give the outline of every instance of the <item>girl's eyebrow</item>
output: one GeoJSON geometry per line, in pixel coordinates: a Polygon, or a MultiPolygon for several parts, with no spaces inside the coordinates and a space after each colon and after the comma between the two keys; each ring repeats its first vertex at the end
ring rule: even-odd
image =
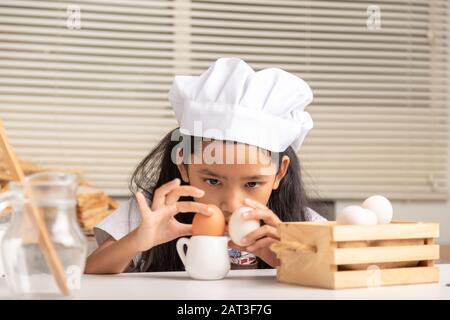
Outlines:
{"type": "MultiPolygon", "coordinates": [[[[209,175],[215,177],[221,178],[225,180],[227,180],[228,179],[224,176],[217,174],[213,172],[208,169],[201,169],[200,168],[199,173],[209,175]]],[[[239,179],[241,180],[258,180],[262,179],[267,178],[267,175],[254,175],[250,176],[244,176],[239,179]]]]}
{"type": "Polygon", "coordinates": [[[207,169],[200,169],[199,172],[200,173],[212,176],[217,177],[224,179],[226,179],[226,177],[215,173],[207,169]]]}
{"type": "Polygon", "coordinates": [[[267,175],[254,175],[252,176],[246,176],[239,178],[242,180],[259,180],[267,178],[267,175]]]}

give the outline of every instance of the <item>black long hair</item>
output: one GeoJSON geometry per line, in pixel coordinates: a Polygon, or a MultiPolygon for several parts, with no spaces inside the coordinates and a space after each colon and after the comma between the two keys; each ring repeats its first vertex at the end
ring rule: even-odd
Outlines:
{"type": "MultiPolygon", "coordinates": [[[[172,160],[173,150],[180,144],[180,140],[174,139],[173,136],[179,136],[182,140],[187,138],[191,145],[190,150],[194,150],[194,141],[201,138],[179,135],[179,127],[168,133],[150,153],[139,163],[131,177],[129,186],[132,193],[141,191],[147,199],[152,200],[153,191],[162,185],[178,177],[182,184],[189,184],[182,181],[178,167],[172,160]]],[[[308,198],[303,185],[299,160],[294,150],[289,146],[285,151],[276,155],[279,160],[278,168],[284,155],[289,157],[290,163],[286,173],[278,188],[272,192],[267,205],[272,211],[278,215],[281,221],[305,221],[305,209],[308,205],[308,198]]],[[[176,239],[166,243],[158,245],[143,253],[137,271],[183,271],[184,267],[176,251],[176,239]]],[[[180,223],[192,223],[193,213],[180,213],[175,216],[180,223]]],[[[258,268],[271,268],[265,262],[258,258],[258,268]]],[[[192,197],[181,197],[179,201],[193,201],[192,197]]]]}

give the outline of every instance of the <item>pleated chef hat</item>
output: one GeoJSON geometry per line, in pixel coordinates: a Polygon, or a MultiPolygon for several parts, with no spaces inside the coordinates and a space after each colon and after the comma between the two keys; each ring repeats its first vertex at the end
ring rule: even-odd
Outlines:
{"type": "Polygon", "coordinates": [[[236,58],[221,58],[216,61],[203,73],[199,76],[176,76],[169,92],[169,99],[174,109],[181,133],[184,134],[219,140],[228,140],[253,145],[275,152],[283,152],[291,145],[295,151],[299,149],[306,135],[313,126],[313,122],[309,114],[303,110],[313,100],[313,94],[307,83],[297,76],[277,68],[269,68],[256,72],[243,60],[236,58]]]}

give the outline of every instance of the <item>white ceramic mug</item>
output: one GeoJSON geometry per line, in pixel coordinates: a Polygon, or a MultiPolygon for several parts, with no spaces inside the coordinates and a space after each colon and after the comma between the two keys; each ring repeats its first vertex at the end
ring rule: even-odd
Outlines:
{"type": "Polygon", "coordinates": [[[224,236],[193,236],[190,238],[180,238],[177,242],[177,250],[187,272],[191,278],[202,280],[216,280],[224,278],[228,273],[230,269],[230,261],[228,253],[228,244],[229,238],[224,236]],[[187,246],[187,251],[185,254],[184,247],[187,246]]]}

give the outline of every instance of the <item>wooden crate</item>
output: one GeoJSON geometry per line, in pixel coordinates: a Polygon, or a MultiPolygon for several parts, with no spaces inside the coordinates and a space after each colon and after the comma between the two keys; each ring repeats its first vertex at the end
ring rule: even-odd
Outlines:
{"type": "Polygon", "coordinates": [[[427,283],[439,281],[439,270],[434,265],[434,260],[439,259],[439,245],[435,244],[434,240],[439,237],[439,223],[430,223],[395,221],[387,225],[362,226],[358,225],[338,225],[333,221],[325,222],[291,222],[281,223],[278,228],[281,241],[271,247],[280,260],[280,265],[277,269],[277,280],[281,282],[317,287],[334,289],[427,283]]]}

